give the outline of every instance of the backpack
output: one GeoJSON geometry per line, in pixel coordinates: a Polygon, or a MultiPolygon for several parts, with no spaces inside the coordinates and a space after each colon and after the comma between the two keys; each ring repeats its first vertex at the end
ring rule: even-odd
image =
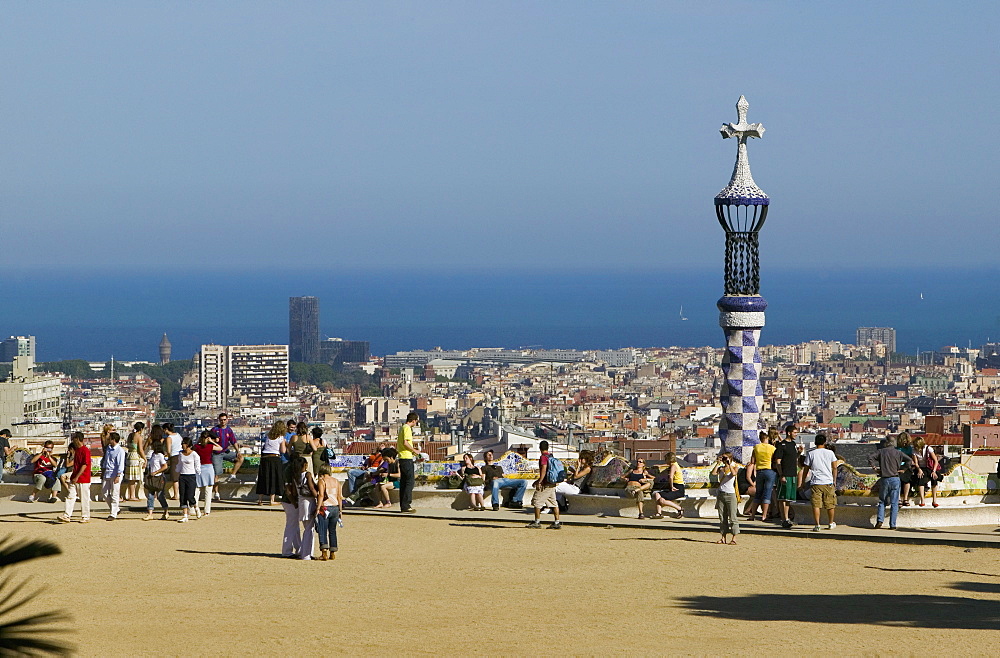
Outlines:
{"type": "Polygon", "coordinates": [[[548,463],[546,477],[547,483],[554,484],[564,481],[566,476],[566,470],[561,461],[557,458],[550,454],[548,457],[548,463]]]}

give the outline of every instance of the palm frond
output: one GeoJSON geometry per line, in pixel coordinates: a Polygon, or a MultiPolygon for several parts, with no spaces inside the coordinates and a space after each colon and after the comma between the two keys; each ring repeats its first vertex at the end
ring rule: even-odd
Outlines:
{"type": "MultiPolygon", "coordinates": [[[[29,581],[13,582],[10,577],[0,580],[0,651],[0,656],[67,654],[73,650],[73,646],[62,640],[69,630],[66,625],[70,618],[62,612],[53,611],[12,618],[12,613],[25,605],[37,600],[42,589],[26,590],[29,581]]],[[[61,549],[51,542],[15,540],[8,536],[0,539],[0,569],[36,558],[61,554],[61,549]]]]}
{"type": "Polygon", "coordinates": [[[37,558],[61,554],[61,549],[52,542],[38,540],[27,541],[23,540],[18,541],[8,536],[0,539],[0,568],[37,558]]]}
{"type": "Polygon", "coordinates": [[[69,654],[75,647],[59,638],[67,633],[67,629],[62,624],[69,621],[69,617],[60,612],[47,612],[0,623],[0,655],[69,654]]]}

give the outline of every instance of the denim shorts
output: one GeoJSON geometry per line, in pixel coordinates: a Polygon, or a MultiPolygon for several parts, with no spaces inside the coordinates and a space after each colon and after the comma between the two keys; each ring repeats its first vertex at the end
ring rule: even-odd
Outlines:
{"type": "Polygon", "coordinates": [[[757,471],[756,486],[756,500],[760,501],[765,504],[769,504],[771,501],[772,493],[777,475],[775,471],[771,469],[764,469],[757,471]]]}

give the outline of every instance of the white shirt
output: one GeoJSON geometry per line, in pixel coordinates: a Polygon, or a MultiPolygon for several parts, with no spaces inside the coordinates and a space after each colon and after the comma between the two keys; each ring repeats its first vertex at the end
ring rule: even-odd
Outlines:
{"type": "Polygon", "coordinates": [[[198,454],[194,452],[188,455],[184,455],[183,452],[178,454],[177,471],[179,475],[196,475],[200,469],[201,463],[198,454]]]}
{"type": "Polygon", "coordinates": [[[269,454],[278,455],[280,452],[280,445],[284,440],[283,438],[273,439],[265,437],[262,447],[262,454],[269,454]]]}
{"type": "Polygon", "coordinates": [[[829,449],[816,447],[805,454],[804,464],[809,467],[809,481],[810,485],[830,485],[834,484],[833,477],[833,465],[837,460],[835,453],[829,449]]]}
{"type": "Polygon", "coordinates": [[[182,438],[180,434],[176,433],[168,435],[169,448],[171,457],[176,456],[181,452],[182,446],[182,438]]]}
{"type": "Polygon", "coordinates": [[[720,469],[718,473],[719,477],[719,492],[726,493],[735,494],[736,476],[728,473],[725,469],[720,469]]]}
{"type": "Polygon", "coordinates": [[[167,462],[167,458],[162,453],[154,452],[149,458],[147,464],[147,473],[154,473],[163,467],[167,462]]]}

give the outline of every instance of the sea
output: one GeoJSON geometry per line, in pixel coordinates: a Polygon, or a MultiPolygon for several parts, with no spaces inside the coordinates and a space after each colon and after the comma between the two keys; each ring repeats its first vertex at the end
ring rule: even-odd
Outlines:
{"type": "MultiPolygon", "coordinates": [[[[626,347],[723,346],[715,303],[722,294],[722,266],[629,269],[613,263],[574,268],[505,269],[444,266],[427,261],[408,268],[367,267],[314,269],[281,267],[228,270],[134,266],[0,268],[0,334],[36,336],[37,360],[157,360],[159,339],[166,332],[173,346],[173,359],[191,358],[204,343],[233,344],[288,343],[288,297],[310,295],[320,298],[322,336],[370,341],[373,355],[412,349],[488,347],[606,349],[626,347]]],[[[950,345],[977,346],[1000,337],[999,268],[945,269],[927,266],[898,269],[854,269],[820,261],[813,267],[762,269],[761,293],[769,302],[762,344],[790,344],[816,339],[853,343],[858,326],[889,326],[897,329],[897,351],[913,353],[950,345]]]]}

